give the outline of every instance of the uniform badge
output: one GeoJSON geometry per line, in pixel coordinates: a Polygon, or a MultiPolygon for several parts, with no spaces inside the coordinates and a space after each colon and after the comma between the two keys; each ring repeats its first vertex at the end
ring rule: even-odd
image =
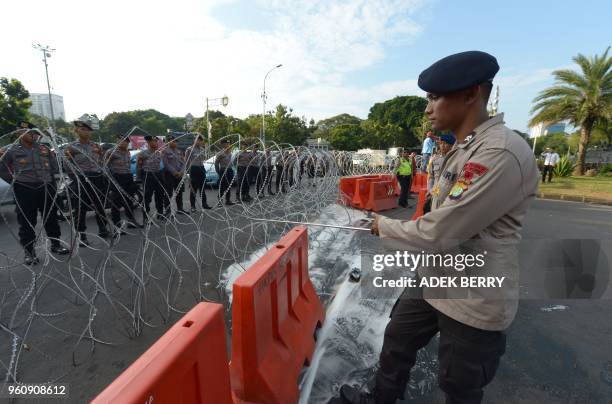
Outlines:
{"type": "Polygon", "coordinates": [[[27,160],[25,159],[21,159],[17,161],[22,165],[25,165],[27,162],[27,160]]]}
{"type": "Polygon", "coordinates": [[[440,189],[438,185],[437,185],[432,188],[431,193],[433,195],[436,197],[438,197],[440,193],[440,189]]]}
{"type": "Polygon", "coordinates": [[[488,171],[488,168],[481,164],[472,162],[468,162],[468,163],[464,165],[461,176],[460,177],[451,189],[449,193],[449,198],[453,200],[457,200],[461,198],[462,195],[474,182],[488,171]]]}

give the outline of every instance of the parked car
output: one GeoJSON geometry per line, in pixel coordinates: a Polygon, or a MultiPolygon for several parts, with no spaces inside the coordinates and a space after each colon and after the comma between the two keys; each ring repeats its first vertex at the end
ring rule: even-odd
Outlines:
{"type": "Polygon", "coordinates": [[[13,192],[11,188],[10,184],[1,179],[0,180],[0,207],[1,205],[5,205],[14,204],[15,202],[13,192]]]}

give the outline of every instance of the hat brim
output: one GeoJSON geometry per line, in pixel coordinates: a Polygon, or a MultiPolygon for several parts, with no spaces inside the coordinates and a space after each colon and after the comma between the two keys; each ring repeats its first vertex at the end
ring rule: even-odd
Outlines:
{"type": "Polygon", "coordinates": [[[93,131],[93,128],[89,125],[81,121],[73,121],[74,126],[77,127],[83,127],[88,129],[92,131],[93,131]]]}

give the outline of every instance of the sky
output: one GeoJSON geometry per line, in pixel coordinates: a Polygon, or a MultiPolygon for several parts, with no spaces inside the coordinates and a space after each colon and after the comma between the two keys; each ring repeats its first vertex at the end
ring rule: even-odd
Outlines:
{"type": "Polygon", "coordinates": [[[295,115],[317,120],[345,112],[365,119],[372,104],[401,95],[425,95],[416,84],[420,72],[442,57],[465,50],[482,50],[496,56],[501,68],[494,82],[500,89],[499,111],[504,112],[506,123],[512,128],[527,132],[531,101],[540,91],[553,83],[551,72],[557,69],[576,68],[571,58],[579,53],[587,55],[601,54],[612,42],[612,1],[562,1],[536,0],[525,1],[385,0],[269,0],[182,0],[168,1],[148,0],[85,0],[75,1],[22,0],[4,2],[0,7],[5,18],[0,26],[0,77],[18,78],[32,93],[47,92],[42,54],[31,47],[35,42],[57,49],[48,61],[52,92],[63,96],[67,120],[88,113],[103,117],[110,112],[153,108],[172,116],[204,115],[206,98],[230,97],[226,109],[211,101],[211,108],[242,118],[262,111],[261,95],[265,73],[278,64],[284,65],[269,74],[266,83],[268,110],[281,103],[292,108],[295,115]]]}

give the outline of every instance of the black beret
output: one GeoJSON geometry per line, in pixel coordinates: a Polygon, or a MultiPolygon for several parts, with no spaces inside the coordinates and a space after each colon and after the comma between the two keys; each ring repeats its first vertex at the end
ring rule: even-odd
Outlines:
{"type": "Polygon", "coordinates": [[[118,141],[128,141],[130,140],[129,136],[123,135],[117,135],[116,137],[118,141]]]}
{"type": "Polygon", "coordinates": [[[26,121],[21,121],[17,124],[16,129],[33,129],[37,128],[36,125],[26,121]]]}
{"type": "Polygon", "coordinates": [[[167,142],[168,141],[174,140],[177,138],[174,135],[170,134],[169,133],[166,137],[167,142]]]}
{"type": "Polygon", "coordinates": [[[492,80],[499,70],[499,66],[495,57],[487,53],[479,51],[467,51],[448,56],[436,62],[420,74],[418,80],[418,86],[424,91],[436,94],[443,94],[461,90],[492,80]]]}
{"type": "Polygon", "coordinates": [[[155,139],[155,137],[151,135],[145,135],[144,138],[145,141],[150,141],[155,139]]]}
{"type": "Polygon", "coordinates": [[[222,142],[222,144],[230,144],[231,142],[231,140],[229,139],[224,139],[222,142]]]}

